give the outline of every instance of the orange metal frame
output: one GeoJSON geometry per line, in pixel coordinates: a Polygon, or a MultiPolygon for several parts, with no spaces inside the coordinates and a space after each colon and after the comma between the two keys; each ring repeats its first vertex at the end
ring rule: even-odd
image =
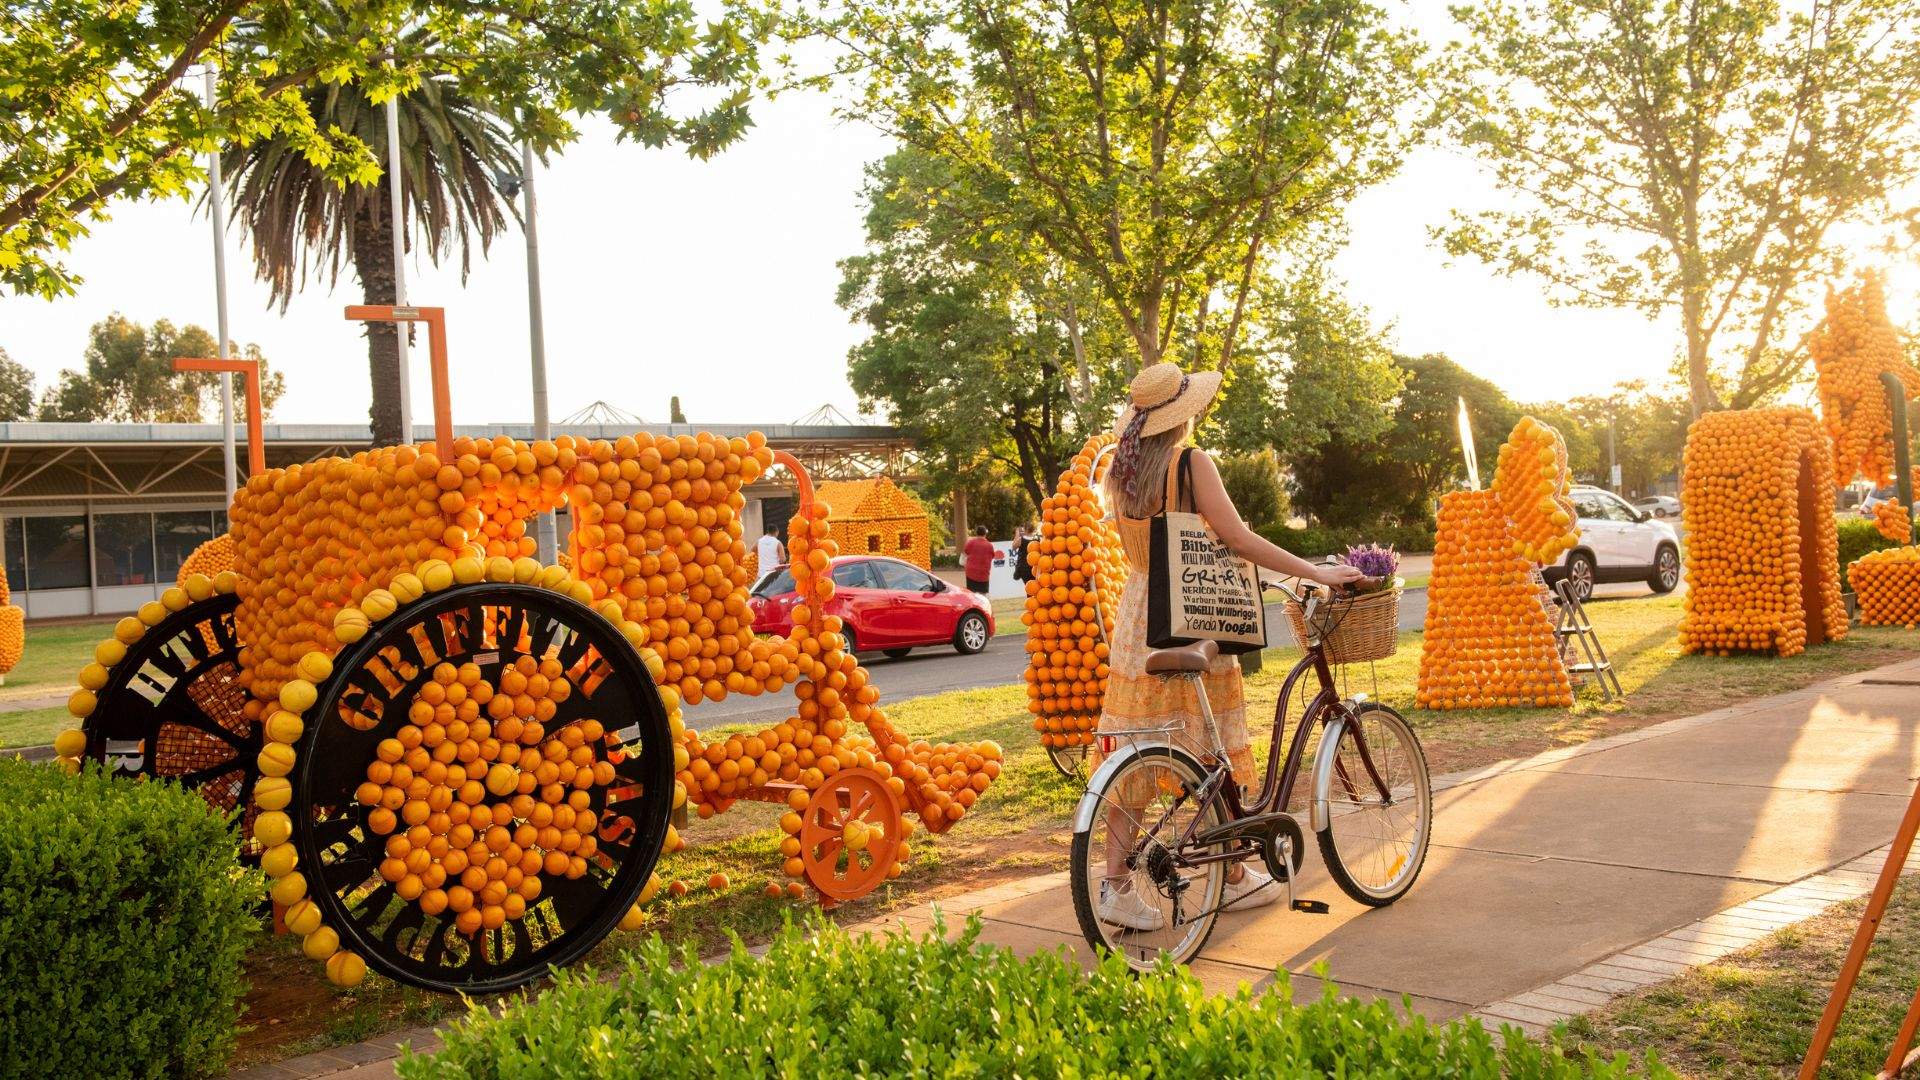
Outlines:
{"type": "Polygon", "coordinates": [[[174,371],[188,371],[236,373],[245,375],[247,404],[247,438],[249,475],[260,474],[265,468],[262,420],[260,363],[256,360],[189,357],[178,357],[171,362],[174,371]]]}
{"type": "MultiPolygon", "coordinates": [[[[1920,827],[1920,786],[1916,787],[1895,836],[1889,854],[1873,889],[1829,999],[1798,1074],[1801,1080],[1813,1080],[1825,1060],[1839,1022],[1920,827]]],[[[1916,993],[1878,1077],[1885,1078],[1898,1077],[1920,1054],[1909,1052],[1920,1026],[1920,991],[1916,993]]]]}
{"type": "MultiPolygon", "coordinates": [[[[436,448],[439,459],[444,463],[452,460],[452,427],[444,308],[438,307],[372,305],[351,305],[345,308],[345,318],[363,322],[424,323],[428,331],[436,448]]],[[[411,443],[411,431],[404,441],[411,443]]]]}

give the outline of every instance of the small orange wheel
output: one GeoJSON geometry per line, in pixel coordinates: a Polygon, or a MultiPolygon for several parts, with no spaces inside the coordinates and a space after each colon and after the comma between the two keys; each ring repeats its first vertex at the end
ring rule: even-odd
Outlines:
{"type": "Polygon", "coordinates": [[[799,835],[804,873],[816,890],[830,902],[850,901],[866,895],[887,879],[890,868],[896,863],[902,839],[902,810],[898,800],[875,771],[857,767],[836,771],[812,792],[799,835]],[[846,831],[853,821],[865,834],[859,850],[849,850],[846,831]]]}

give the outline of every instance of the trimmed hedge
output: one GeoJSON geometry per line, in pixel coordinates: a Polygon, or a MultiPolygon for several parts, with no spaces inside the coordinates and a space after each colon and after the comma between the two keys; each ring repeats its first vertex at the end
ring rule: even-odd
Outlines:
{"type": "Polygon", "coordinates": [[[255,908],[264,892],[260,877],[238,865],[231,821],[211,812],[204,799],[175,785],[112,778],[94,766],[74,776],[53,767],[0,758],[0,1043],[7,1057],[0,1074],[19,1066],[38,1076],[108,1077],[208,1075],[222,1069],[233,1047],[243,954],[259,927],[255,908]]]}
{"type": "Polygon", "coordinates": [[[1272,524],[1255,530],[1262,537],[1303,558],[1317,559],[1336,554],[1344,554],[1349,547],[1374,543],[1392,547],[1403,553],[1425,553],[1434,550],[1435,530],[1431,524],[1382,524],[1368,527],[1336,528],[1313,526],[1297,529],[1272,524]]]}
{"type": "Polygon", "coordinates": [[[1872,519],[1853,517],[1841,517],[1837,523],[1837,556],[1839,565],[1840,583],[1842,591],[1852,591],[1848,578],[1848,568],[1853,561],[1870,552],[1900,546],[1899,542],[1888,538],[1881,534],[1872,519]]]}
{"type": "Polygon", "coordinates": [[[1440,1025],[1417,1016],[1402,1020],[1392,1004],[1325,997],[1304,1005],[1292,1005],[1284,987],[1265,995],[1210,996],[1187,970],[1169,967],[1138,978],[1113,956],[1091,974],[1057,951],[1021,959],[1005,948],[976,947],[977,919],[959,936],[855,938],[815,917],[804,925],[788,924],[761,960],[738,946],[718,964],[704,964],[688,949],[675,953],[655,938],[625,958],[625,968],[610,982],[582,969],[561,973],[552,987],[496,1016],[480,1006],[443,1034],[443,1048],[429,1056],[405,1055],[396,1068],[405,1080],[515,1078],[924,1077],[1529,1077],[1623,1076],[1631,1074],[1627,1059],[1572,1058],[1510,1032],[1499,1046],[1477,1021],[1440,1025]]]}

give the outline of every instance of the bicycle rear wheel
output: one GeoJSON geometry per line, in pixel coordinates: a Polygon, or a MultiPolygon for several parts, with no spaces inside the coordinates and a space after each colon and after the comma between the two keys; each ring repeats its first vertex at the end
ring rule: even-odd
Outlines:
{"type": "Polygon", "coordinates": [[[1151,969],[1163,955],[1184,963],[1201,951],[1216,921],[1227,869],[1225,862],[1182,865],[1193,850],[1180,850],[1182,837],[1222,822],[1221,801],[1214,795],[1203,802],[1193,797],[1209,774],[1193,756],[1175,747],[1145,747],[1112,773],[1096,780],[1082,799],[1073,840],[1071,876],[1075,910],[1085,938],[1093,947],[1120,952],[1137,971],[1151,969]]]}
{"type": "Polygon", "coordinates": [[[1326,806],[1317,840],[1330,876],[1352,900],[1370,906],[1385,906],[1399,899],[1413,884],[1423,866],[1431,838],[1432,798],[1427,764],[1413,729],[1394,709],[1378,703],[1363,703],[1335,722],[1339,731],[1329,730],[1316,762],[1314,798],[1326,806]]]}

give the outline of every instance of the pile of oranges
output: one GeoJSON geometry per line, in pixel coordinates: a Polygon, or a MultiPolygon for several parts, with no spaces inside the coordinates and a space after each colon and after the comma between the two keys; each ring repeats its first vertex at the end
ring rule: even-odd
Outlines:
{"type": "Polygon", "coordinates": [[[1441,498],[1416,700],[1421,707],[1440,710],[1496,706],[1571,706],[1572,688],[1551,625],[1539,599],[1540,589],[1533,564],[1516,550],[1516,542],[1498,491],[1452,492],[1441,498]]]}
{"type": "Polygon", "coordinates": [[[1881,276],[1869,271],[1856,286],[1836,292],[1830,288],[1825,299],[1826,317],[1809,337],[1808,347],[1816,368],[1818,390],[1825,427],[1833,445],[1833,476],[1835,485],[1845,485],[1858,473],[1879,486],[1889,483],[1893,466],[1891,414],[1881,376],[1885,372],[1896,373],[1909,397],[1920,394],[1920,374],[1905,359],[1899,334],[1886,314],[1881,276]]]}
{"type": "Polygon", "coordinates": [[[1564,440],[1555,429],[1528,416],[1522,418],[1500,449],[1493,484],[1510,525],[1515,553],[1534,563],[1552,564],[1579,541],[1570,489],[1568,458],[1564,440]]]}
{"type": "Polygon", "coordinates": [[[1791,657],[1809,645],[1844,636],[1847,624],[1838,580],[1836,527],[1833,514],[1835,473],[1830,442],[1813,414],[1802,407],[1712,412],[1693,422],[1685,449],[1682,497],[1687,538],[1687,595],[1679,635],[1683,651],[1728,655],[1735,652],[1759,652],[1791,657]]]}
{"type": "Polygon", "coordinates": [[[1861,622],[1866,625],[1893,625],[1911,629],[1920,624],[1920,546],[1902,546],[1868,553],[1849,565],[1848,580],[1855,593],[1861,622]]]}
{"type": "Polygon", "coordinates": [[[1056,748],[1092,743],[1109,676],[1109,639],[1128,568],[1117,533],[1104,516],[1096,493],[1105,469],[1100,453],[1114,441],[1109,433],[1091,438],[1059,479],[1055,494],[1043,500],[1040,536],[1029,551],[1033,577],[1028,583],[1022,622],[1028,626],[1026,683],[1029,708],[1043,745],[1056,748]]]}
{"type": "Polygon", "coordinates": [[[24,610],[10,603],[11,598],[10,587],[3,568],[0,568],[0,680],[18,664],[24,653],[24,610]]]}
{"type": "Polygon", "coordinates": [[[1912,539],[1912,521],[1906,509],[1898,500],[1884,500],[1874,505],[1873,512],[1877,531],[1886,538],[1901,544],[1908,544],[1912,539]]]}
{"type": "Polygon", "coordinates": [[[234,570],[234,545],[231,533],[223,533],[199,545],[183,563],[177,575],[176,585],[184,585],[187,579],[196,574],[212,579],[222,572],[234,570]]]}

